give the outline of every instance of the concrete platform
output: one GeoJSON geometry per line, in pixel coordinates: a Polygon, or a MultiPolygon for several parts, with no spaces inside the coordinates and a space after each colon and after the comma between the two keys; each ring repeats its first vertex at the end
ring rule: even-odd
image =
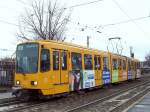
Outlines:
{"type": "Polygon", "coordinates": [[[12,91],[12,87],[0,87],[0,93],[11,92],[12,91]]]}
{"type": "Polygon", "coordinates": [[[11,92],[8,92],[4,93],[0,93],[0,100],[3,99],[8,98],[12,98],[13,97],[11,92]]]}
{"type": "Polygon", "coordinates": [[[0,87],[0,99],[11,98],[12,98],[12,94],[11,96],[12,92],[11,94],[12,88],[10,87],[0,87]]]}
{"type": "Polygon", "coordinates": [[[126,111],[129,112],[150,112],[150,92],[146,95],[134,105],[126,111]]]}

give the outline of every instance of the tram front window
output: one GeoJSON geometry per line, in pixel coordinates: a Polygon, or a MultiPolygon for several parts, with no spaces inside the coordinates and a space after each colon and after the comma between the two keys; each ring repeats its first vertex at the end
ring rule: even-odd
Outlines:
{"type": "Polygon", "coordinates": [[[33,73],[37,72],[38,68],[38,47],[39,45],[35,43],[29,43],[25,44],[22,44],[18,45],[16,53],[16,72],[19,73],[33,73]]]}

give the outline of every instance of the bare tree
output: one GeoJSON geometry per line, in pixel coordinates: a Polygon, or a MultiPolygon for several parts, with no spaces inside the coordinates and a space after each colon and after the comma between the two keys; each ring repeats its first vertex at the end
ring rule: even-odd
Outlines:
{"type": "Polygon", "coordinates": [[[48,3],[43,0],[37,0],[39,1],[34,0],[34,1],[31,6],[31,8],[27,9],[26,10],[26,15],[21,17],[19,24],[20,24],[19,31],[17,34],[18,39],[25,40],[58,40],[63,41],[65,40],[64,33],[66,30],[66,26],[70,18],[70,13],[66,13],[66,9],[64,8],[60,8],[57,6],[57,2],[56,0],[54,4],[52,4],[51,0],[48,1],[48,3]]]}

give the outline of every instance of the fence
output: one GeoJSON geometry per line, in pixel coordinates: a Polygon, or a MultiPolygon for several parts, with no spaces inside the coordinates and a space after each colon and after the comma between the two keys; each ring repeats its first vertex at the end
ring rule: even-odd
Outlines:
{"type": "Polygon", "coordinates": [[[13,60],[1,60],[0,63],[0,86],[12,86],[13,84],[15,69],[15,61],[13,60]]]}
{"type": "Polygon", "coordinates": [[[2,49],[0,49],[0,84],[1,88],[3,86],[12,86],[14,81],[12,80],[14,80],[15,68],[15,62],[14,58],[15,52],[14,50],[2,49]]]}

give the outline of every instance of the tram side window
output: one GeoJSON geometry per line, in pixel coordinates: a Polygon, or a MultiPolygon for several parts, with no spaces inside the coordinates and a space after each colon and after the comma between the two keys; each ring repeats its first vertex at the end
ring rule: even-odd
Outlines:
{"type": "Polygon", "coordinates": [[[97,56],[94,56],[94,60],[95,70],[97,69],[97,56]]]}
{"type": "Polygon", "coordinates": [[[67,52],[63,51],[62,54],[62,70],[66,70],[67,68],[67,52]]]}
{"type": "Polygon", "coordinates": [[[86,54],[84,54],[84,62],[85,70],[92,70],[93,68],[92,59],[92,55],[86,54]]]}
{"type": "Polygon", "coordinates": [[[137,69],[139,69],[139,62],[137,62],[137,69]]]}
{"type": "Polygon", "coordinates": [[[134,69],[134,64],[132,60],[131,65],[131,69],[134,69]]]}
{"type": "Polygon", "coordinates": [[[98,63],[97,67],[98,65],[98,70],[100,70],[101,66],[101,59],[102,58],[98,57],[98,63]]]}
{"type": "Polygon", "coordinates": [[[126,70],[126,62],[127,61],[123,60],[123,70],[126,70]]]}
{"type": "Polygon", "coordinates": [[[119,68],[122,68],[122,61],[123,60],[119,59],[119,68]]]}
{"type": "Polygon", "coordinates": [[[135,71],[137,68],[137,64],[138,63],[134,62],[134,67],[135,71]]]}
{"type": "Polygon", "coordinates": [[[41,70],[42,72],[50,70],[50,51],[47,49],[42,49],[41,52],[41,70]]]}
{"type": "Polygon", "coordinates": [[[138,62],[138,70],[140,67],[140,62],[138,62]]]}
{"type": "Polygon", "coordinates": [[[134,68],[136,71],[137,66],[136,62],[134,62],[134,68]]]}
{"type": "Polygon", "coordinates": [[[128,69],[131,70],[131,64],[132,63],[128,62],[128,69]]]}
{"type": "Polygon", "coordinates": [[[105,69],[109,69],[109,64],[108,57],[103,57],[103,68],[105,69]]]}
{"type": "Polygon", "coordinates": [[[141,68],[141,63],[139,61],[139,68],[141,68]]]}
{"type": "Polygon", "coordinates": [[[136,65],[136,69],[138,69],[138,62],[136,62],[135,67],[136,65]]]}
{"type": "Polygon", "coordinates": [[[53,70],[59,70],[59,51],[53,51],[53,70]]]}
{"type": "Polygon", "coordinates": [[[113,59],[113,63],[112,61],[113,65],[113,69],[116,70],[118,67],[117,59],[113,59]]]}
{"type": "Polygon", "coordinates": [[[139,63],[137,62],[136,64],[137,68],[135,69],[139,69],[139,63]]]}
{"type": "Polygon", "coordinates": [[[72,52],[71,54],[72,68],[74,70],[78,70],[82,69],[82,55],[79,53],[72,52]]]}

